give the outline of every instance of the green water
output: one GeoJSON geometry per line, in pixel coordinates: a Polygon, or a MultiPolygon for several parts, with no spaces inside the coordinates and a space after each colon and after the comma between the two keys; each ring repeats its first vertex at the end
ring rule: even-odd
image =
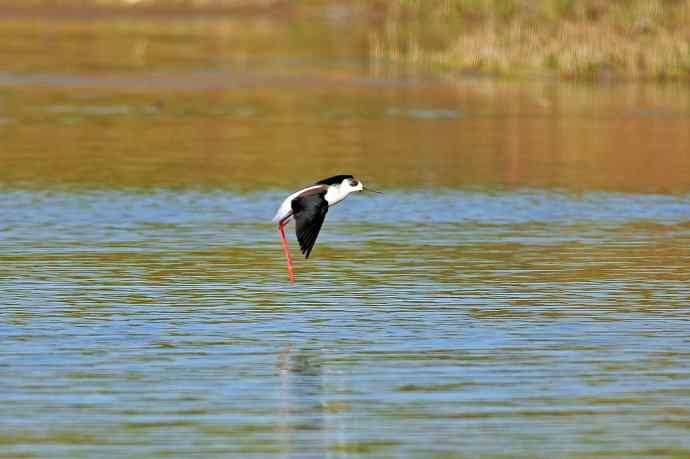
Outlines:
{"type": "Polygon", "coordinates": [[[690,287],[690,92],[686,86],[585,85],[444,78],[384,67],[368,59],[365,23],[351,26],[333,11],[299,17],[140,15],[89,20],[78,15],[20,14],[1,23],[0,110],[0,458],[230,457],[289,458],[558,458],[687,457],[690,453],[690,353],[687,349],[690,287]],[[352,173],[385,195],[351,197],[330,212],[310,260],[300,258],[290,229],[298,283],[289,285],[277,231],[269,221],[284,196],[302,186],[336,173],[352,173]]]}

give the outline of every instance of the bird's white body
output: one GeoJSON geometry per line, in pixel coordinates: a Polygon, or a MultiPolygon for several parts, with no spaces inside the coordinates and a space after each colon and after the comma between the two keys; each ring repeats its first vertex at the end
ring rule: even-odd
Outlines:
{"type": "Polygon", "coordinates": [[[284,200],[273,218],[273,222],[277,223],[289,218],[292,214],[292,201],[299,196],[313,192],[326,190],[325,198],[330,208],[345,199],[351,193],[363,190],[363,184],[359,181],[354,187],[349,180],[345,180],[341,183],[336,185],[315,185],[304,188],[290,195],[284,200]]]}
{"type": "Polygon", "coordinates": [[[363,188],[362,182],[358,182],[358,186],[351,186],[349,182],[345,182],[338,185],[333,185],[329,187],[325,196],[326,201],[329,203],[329,207],[331,207],[345,199],[348,195],[354,192],[361,191],[363,188]]]}
{"type": "Polygon", "coordinates": [[[273,218],[273,222],[277,223],[289,217],[292,213],[292,201],[299,196],[304,193],[310,191],[323,188],[322,185],[313,185],[300,190],[288,196],[282,203],[273,218]]]}

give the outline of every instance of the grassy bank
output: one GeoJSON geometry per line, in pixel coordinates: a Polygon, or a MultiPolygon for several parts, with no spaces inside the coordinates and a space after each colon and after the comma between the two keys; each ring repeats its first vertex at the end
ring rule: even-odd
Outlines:
{"type": "Polygon", "coordinates": [[[566,78],[607,79],[690,79],[690,0],[398,0],[384,3],[384,24],[382,30],[371,35],[371,52],[373,57],[384,61],[437,67],[504,76],[548,75],[566,78]]]}
{"type": "MultiPolygon", "coordinates": [[[[407,66],[411,70],[436,69],[511,77],[540,76],[575,79],[690,80],[690,0],[313,0],[302,2],[283,0],[62,0],[58,6],[53,0],[3,1],[3,7],[13,13],[46,8],[53,12],[86,17],[95,11],[99,15],[119,14],[124,10],[139,15],[174,14],[178,17],[194,14],[239,16],[244,15],[264,15],[285,26],[304,27],[316,18],[323,28],[336,17],[341,26],[347,22],[369,32],[364,42],[374,66],[407,66]]],[[[336,41],[354,41],[351,35],[336,32],[336,41]]]]}

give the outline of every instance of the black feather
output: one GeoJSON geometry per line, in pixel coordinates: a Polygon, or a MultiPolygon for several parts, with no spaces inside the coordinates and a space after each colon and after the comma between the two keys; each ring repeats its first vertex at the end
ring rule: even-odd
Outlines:
{"type": "Polygon", "coordinates": [[[335,175],[337,176],[330,177],[319,181],[314,184],[317,185],[336,185],[341,184],[343,180],[347,179],[351,179],[354,177],[351,175],[335,175]]]}
{"type": "Polygon", "coordinates": [[[291,205],[296,225],[296,231],[297,237],[302,253],[308,258],[315,243],[325,218],[328,208],[328,203],[325,198],[326,190],[321,192],[302,195],[292,200],[291,205]]]}

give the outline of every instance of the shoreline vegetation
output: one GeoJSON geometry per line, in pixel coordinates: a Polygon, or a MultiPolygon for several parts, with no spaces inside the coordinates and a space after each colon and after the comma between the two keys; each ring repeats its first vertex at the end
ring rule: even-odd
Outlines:
{"type": "Polygon", "coordinates": [[[453,70],[513,78],[531,76],[595,80],[690,80],[690,0],[398,0],[388,3],[383,33],[372,36],[371,52],[376,58],[453,70]]]}
{"type": "Polygon", "coordinates": [[[289,20],[321,12],[325,16],[339,16],[341,21],[364,23],[368,32],[365,52],[376,66],[403,66],[408,69],[510,78],[553,78],[579,80],[690,81],[690,0],[343,0],[314,0],[307,2],[279,0],[65,0],[58,6],[50,0],[31,0],[26,2],[9,2],[2,6],[23,14],[33,9],[65,10],[69,12],[82,11],[149,13],[153,11],[188,13],[266,14],[278,20],[289,20]]]}

